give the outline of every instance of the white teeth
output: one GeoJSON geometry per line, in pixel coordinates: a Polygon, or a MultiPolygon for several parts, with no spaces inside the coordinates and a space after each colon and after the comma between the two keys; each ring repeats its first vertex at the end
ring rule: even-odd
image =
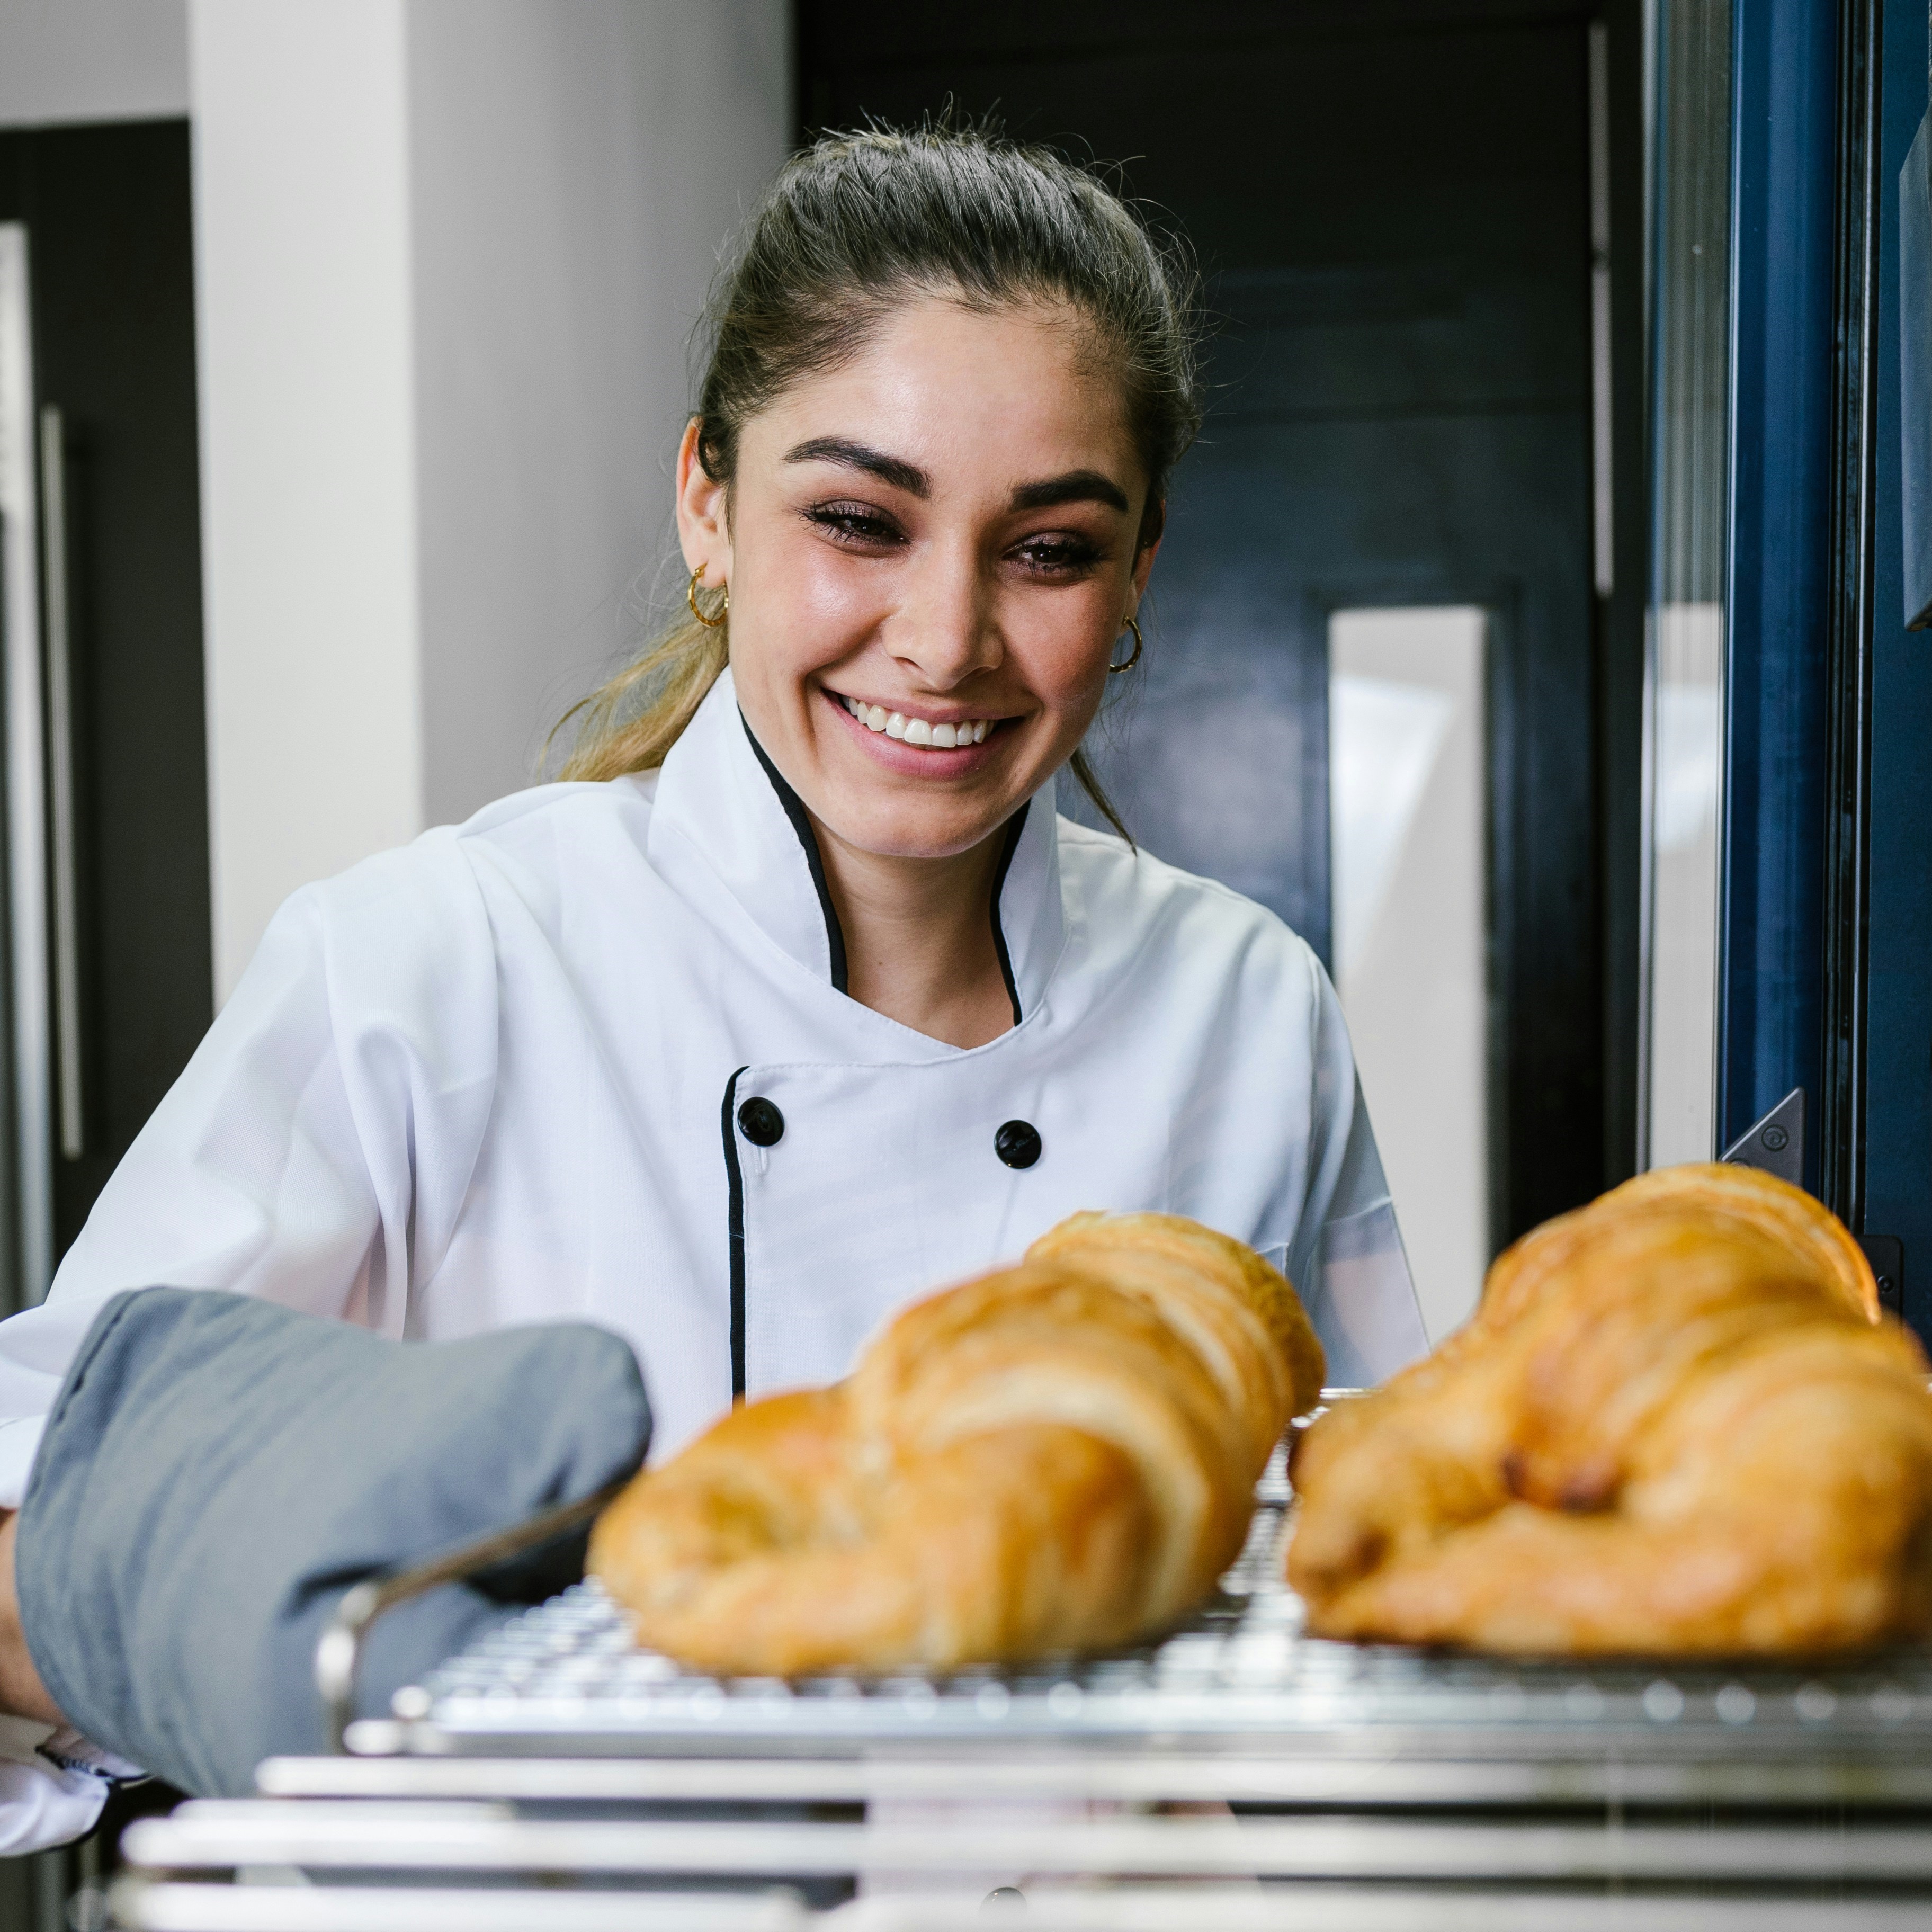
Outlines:
{"type": "Polygon", "coordinates": [[[848,697],[840,700],[849,713],[868,730],[916,745],[939,748],[962,748],[984,742],[996,721],[982,719],[934,724],[928,721],[907,715],[848,697]]]}

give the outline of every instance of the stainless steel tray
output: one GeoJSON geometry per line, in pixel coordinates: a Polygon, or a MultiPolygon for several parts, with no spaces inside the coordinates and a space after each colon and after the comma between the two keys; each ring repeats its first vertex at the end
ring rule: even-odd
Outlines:
{"type": "MultiPolygon", "coordinates": [[[[140,1932],[449,1932],[526,1925],[688,1932],[963,1932],[992,1886],[1024,1883],[1028,1922],[1057,1932],[1864,1932],[1932,1922],[1932,1658],[1912,1652],[1844,1670],[1516,1664],[1313,1641],[1280,1574],[1289,1490],[1279,1460],[1263,1481],[1247,1547],[1212,1602],[1166,1641],[1126,1653],[1026,1669],[880,1679],[713,1680],[634,1647],[624,1616],[594,1585],[566,1592],[398,1695],[394,1718],[348,1726],[349,1755],[269,1761],[255,1801],[196,1803],[130,1830],[118,1922],[140,1932]]],[[[370,1588],[345,1629],[476,1558],[472,1550],[370,1588]]],[[[353,1630],[320,1676],[340,1694],[353,1687],[353,1630]]]]}
{"type": "MultiPolygon", "coordinates": [[[[623,1615],[594,1582],[579,1586],[524,1616],[395,1697],[396,1721],[352,1726],[350,1748],[364,1754],[566,1757],[626,1756],[1007,1756],[1017,1749],[1270,1758],[1354,1757],[1640,1767],[1692,1762],[1732,1767],[1726,1787],[1740,1794],[1850,1796],[1879,1784],[1910,1802],[1932,1797],[1932,1654],[1904,1652],[1850,1670],[1514,1662],[1322,1642],[1303,1635],[1301,1606],[1280,1580],[1289,1490],[1280,1457],[1263,1480],[1247,1546],[1212,1602],[1163,1642],[1126,1653],[1013,1670],[974,1670],[941,1678],[716,1680],[634,1646],[623,1615]]],[[[1580,1800],[1604,1793],[1600,1774],[1575,1788],[1580,1800]]],[[[1646,1778],[1638,1769],[1616,1774],[1636,1796],[1646,1778]]],[[[1545,1779],[1524,1796],[1558,1795],[1545,1779]]]]}
{"type": "MultiPolygon", "coordinates": [[[[1474,1887],[1430,1890],[1339,1885],[1265,1888],[1196,1882],[1030,1892],[1016,1924],[1030,1932],[1922,1932],[1929,1921],[1924,1903],[1907,1898],[1761,1898],[1509,1892],[1474,1887]]],[[[133,1932],[982,1932],[998,1922],[979,1900],[944,1896],[866,1899],[820,1914],[790,1896],[572,1889],[555,1886],[495,1888],[192,1882],[135,1876],[116,1886],[114,1923],[133,1932]]]]}

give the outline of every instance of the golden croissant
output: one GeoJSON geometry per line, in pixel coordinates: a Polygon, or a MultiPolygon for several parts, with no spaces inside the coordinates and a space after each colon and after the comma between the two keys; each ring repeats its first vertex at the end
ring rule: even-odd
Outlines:
{"type": "Polygon", "coordinates": [[[850,1378],[829,1388],[776,1395],[738,1408],[662,1468],[644,1473],[598,1519],[588,1568],[634,1616],[638,1640],[699,1669],[740,1676],[951,1666],[1121,1643],[1170,1624],[1208,1591],[1242,1546],[1257,1478],[1290,1418],[1316,1402],[1324,1369],[1321,1348],[1288,1282],[1252,1251],[1190,1220],[1149,1214],[1074,1216],[1035,1243],[1020,1264],[934,1295],[901,1312],[868,1346],[850,1378]]]}
{"type": "Polygon", "coordinates": [[[1768,1175],[1736,1166],[1696,1166],[1646,1174],[1526,1236],[1493,1264],[1476,1316],[1425,1360],[1318,1419],[1299,1444],[1293,1469],[1299,1510],[1287,1567],[1315,1634],[1526,1653],[1777,1654],[1843,1651],[1925,1636],[1932,1628],[1932,1400],[1925,1359],[1910,1334],[1880,1311],[1871,1269],[1844,1226],[1808,1195],[1768,1175]]]}

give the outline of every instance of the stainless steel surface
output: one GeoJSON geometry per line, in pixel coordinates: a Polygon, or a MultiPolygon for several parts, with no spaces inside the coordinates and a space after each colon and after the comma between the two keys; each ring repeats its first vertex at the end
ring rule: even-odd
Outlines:
{"type": "Polygon", "coordinates": [[[1932,1762],[1907,1751],[1877,1759],[1835,1751],[1822,1738],[1792,1754],[1665,1761],[1576,1746],[1571,1756],[1524,1760],[1496,1756],[1406,1757],[1398,1751],[1354,1749],[1348,1739],[1301,1741],[1298,1749],[1178,1752],[1156,1747],[1106,1752],[1033,1744],[1004,1752],[988,1747],[914,1757],[888,1747],[864,1756],[388,1757],[272,1760],[258,1773],[259,1788],[268,1796],[448,1799],[591,1806],[672,1803],[859,1804],[884,1798],[1004,1803],[1028,1798],[1139,1802],[1348,1805],[1351,1808],[1714,1804],[1778,1808],[1850,1804],[1932,1807],[1932,1762]]]}
{"type": "Polygon", "coordinates": [[[1406,1816],[1143,1816],[1016,1822],[990,1810],[939,1806],[900,1823],[523,1817],[492,1805],[248,1800],[190,1802],[167,1818],[136,1822],[123,1838],[124,1852],[141,1866],[183,1871],[268,1865],[321,1870],[599,1874],[627,1878],[950,1874],[975,1869],[1036,1874],[1405,1880],[1508,1880],[1551,1883],[1655,1882],[1932,1883],[1932,1835],[1916,1824],[1805,1830],[1784,1824],[1712,1831],[1702,1825],[1418,1820],[1406,1816]]]}
{"type": "Polygon", "coordinates": [[[52,962],[58,1139],[63,1157],[76,1160],[85,1150],[78,931],[78,874],[75,818],[74,736],[64,421],[60,410],[49,405],[40,410],[40,430],[46,650],[48,806],[52,863],[52,962]]]}
{"type": "MultiPolygon", "coordinates": [[[[1324,1886],[1240,1891],[1220,1888],[1153,1887],[1028,1895],[1025,1916],[1013,1922],[1028,1932],[1889,1932],[1928,1924],[1928,1907],[1910,1901],[1755,1899],[1510,1893],[1472,1889],[1417,1891],[1412,1888],[1324,1886]]],[[[989,1918],[978,1904],[958,1900],[865,1900],[820,1922],[824,1932],[986,1932],[989,1918]]]]}
{"type": "Polygon", "coordinates": [[[680,1893],[656,1897],[633,1892],[574,1892],[544,1888],[426,1889],[418,1887],[320,1888],[298,1883],[180,1883],[138,1877],[118,1883],[110,1898],[116,1923],[132,1932],[802,1932],[812,1916],[791,1897],[680,1893]]]}
{"type": "MultiPolygon", "coordinates": [[[[1898,1932],[1928,1924],[1928,1907],[1906,1900],[1790,1900],[1570,1894],[1553,1904],[1549,1895],[1471,1890],[1418,1892],[1411,1888],[1150,1886],[1031,1891],[1017,1923],[1034,1932],[1898,1932]]],[[[112,1896],[116,1923],[134,1932],[981,1932],[1000,1922],[977,1898],[914,1896],[865,1899],[817,1915],[793,1899],[683,1893],[659,1895],[539,1888],[318,1888],[296,1885],[219,1885],[138,1879],[122,1882],[112,1896]]]]}
{"type": "Polygon", "coordinates": [[[1384,1756],[1392,1753],[1544,1759],[1615,1750],[1670,1760],[1755,1758],[1769,1750],[1828,1748],[1882,1760],[1923,1751],[1932,1732],[1932,1671],[1915,1654],[1847,1673],[1636,1666],[1518,1665],[1334,1645],[1301,1636],[1298,1606],[1279,1588],[1213,1605],[1186,1630],[1147,1652],[1025,1672],[973,1671],[938,1680],[718,1681],[685,1674],[662,1658],[631,1648],[621,1617],[594,1586],[584,1586],[505,1630],[398,1701],[402,1724],[358,1732],[352,1746],[425,1752],[544,1753],[860,1748],[878,1745],[1006,1745],[1020,1740],[1125,1747],[1138,1742],[1384,1756]]]}
{"type": "Polygon", "coordinates": [[[340,1752],[352,1715],[361,1647],[370,1626],[389,1609],[443,1584],[466,1578],[548,1543],[587,1520],[629,1480],[620,1476],[588,1496],[544,1512],[508,1530],[491,1534],[429,1562],[358,1584],[346,1593],[318,1644],[313,1671],[316,1688],[323,1703],[329,1748],[340,1752]]]}
{"type": "MultiPolygon", "coordinates": [[[[1300,1606],[1280,1580],[1288,1485],[1279,1460],[1264,1480],[1248,1546],[1216,1598],[1182,1631],[1144,1650],[1053,1667],[968,1671],[938,1678],[715,1681],[633,1646],[625,1618],[594,1583],[578,1587],[509,1625],[396,1699],[397,1721],[354,1726],[351,1750],[406,1759],[536,1757],[559,1780],[594,1780],[588,1760],[686,1756],[713,1762],[703,1778],[719,1782],[716,1761],[735,1756],[818,1760],[802,1779],[838,1784],[828,1760],[891,1756],[951,1767],[927,1774],[964,1792],[1030,1778],[1124,1795],[1393,1802],[1925,1802],[1932,1791],[1932,1657],[1916,1652],[1845,1670],[1511,1663],[1324,1642],[1303,1636],[1300,1606]],[[1013,1760],[1058,1752],[1057,1768],[1013,1760]]],[[[854,1791],[875,1774],[852,1772],[854,1791]]]]}
{"type": "MultiPolygon", "coordinates": [[[[1914,1652],[1841,1670],[1515,1664],[1311,1641],[1280,1576],[1288,1488],[1280,1458],[1264,1478],[1249,1544],[1215,1599],[1186,1630],[1139,1652],[1035,1669],[861,1680],[715,1682],[634,1647],[625,1618],[593,1586],[566,1592],[398,1696],[398,1716],[350,1727],[352,1755],[268,1762],[256,1801],[199,1802],[130,1828],[122,1847],[137,1870],[116,1901],[124,1924],[169,1932],[441,1932],[446,1928],[784,1926],[840,1932],[962,1932],[994,1886],[1024,1885],[1028,1924],[1073,1932],[1786,1932],[1932,1924],[1932,1657],[1914,1652]],[[694,1887],[714,1910],[765,1912],[753,1921],[689,1916],[694,1887]]],[[[556,1532],[550,1520],[376,1586],[391,1600],[556,1532]]]]}
{"type": "Polygon", "coordinates": [[[24,224],[0,223],[0,670],[4,670],[6,843],[14,1115],[11,1136],[15,1171],[6,1190],[18,1214],[0,1252],[8,1292],[16,1306],[32,1306],[43,1300],[51,1277],[52,1258],[52,1154],[42,689],[28,236],[24,224]]]}
{"type": "Polygon", "coordinates": [[[1797,1087],[1736,1139],[1720,1156],[1724,1161],[1768,1172],[1796,1186],[1803,1186],[1806,1122],[1806,1092],[1797,1087]]]}

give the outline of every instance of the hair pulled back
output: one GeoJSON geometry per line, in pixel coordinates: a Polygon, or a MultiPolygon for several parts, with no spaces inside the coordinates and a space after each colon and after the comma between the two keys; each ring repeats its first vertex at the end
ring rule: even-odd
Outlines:
{"type": "MultiPolygon", "coordinates": [[[[703,328],[710,347],[695,409],[699,460],[714,482],[732,484],[744,424],[795,382],[836,368],[860,352],[881,321],[904,304],[937,294],[983,313],[1035,302],[1068,306],[1084,323],[1092,366],[1116,379],[1148,489],[1142,544],[1159,536],[1169,472],[1198,428],[1195,275],[1181,247],[1157,240],[1131,208],[1092,173],[1044,149],[1018,146],[990,129],[939,125],[902,132],[882,127],[823,136],[782,167],[716,285],[703,328]]],[[[658,766],[728,661],[728,625],[711,629],[685,616],[580,707],[584,720],[562,776],[601,780],[658,766]]],[[[1078,752],[1072,768],[1109,818],[1118,824],[1078,752]]]]}

